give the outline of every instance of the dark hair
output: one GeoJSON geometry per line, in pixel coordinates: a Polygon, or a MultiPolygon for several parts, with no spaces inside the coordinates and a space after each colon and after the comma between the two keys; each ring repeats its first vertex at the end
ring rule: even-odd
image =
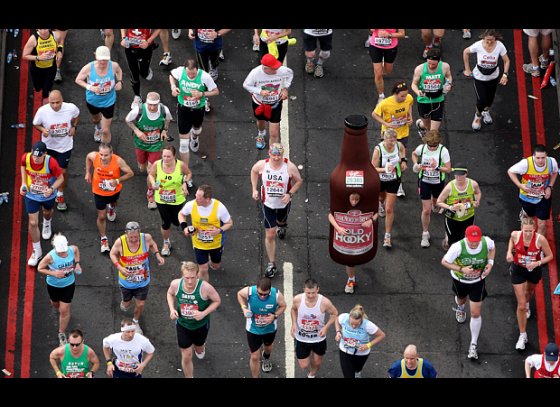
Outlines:
{"type": "Polygon", "coordinates": [[[540,153],[547,153],[547,150],[545,145],[541,144],[537,144],[533,149],[533,154],[540,153]]]}
{"type": "Polygon", "coordinates": [[[203,197],[206,199],[212,199],[213,197],[213,189],[209,186],[207,185],[203,185],[199,187],[198,190],[203,191],[203,197]]]}
{"type": "Polygon", "coordinates": [[[401,81],[395,83],[392,88],[392,94],[397,94],[401,92],[402,91],[408,91],[409,89],[406,83],[405,83],[401,81]]]}
{"type": "Polygon", "coordinates": [[[317,288],[318,287],[318,283],[315,279],[309,278],[311,279],[306,280],[304,284],[304,288],[311,289],[317,288]]]}
{"type": "Polygon", "coordinates": [[[270,291],[272,286],[271,281],[271,279],[267,277],[263,277],[258,281],[257,286],[259,288],[265,292],[270,291]]]}
{"type": "Polygon", "coordinates": [[[479,38],[483,39],[486,37],[490,36],[495,37],[496,40],[501,40],[504,38],[503,37],[500,32],[496,29],[482,29],[482,31],[480,35],[479,34],[479,38]]]}

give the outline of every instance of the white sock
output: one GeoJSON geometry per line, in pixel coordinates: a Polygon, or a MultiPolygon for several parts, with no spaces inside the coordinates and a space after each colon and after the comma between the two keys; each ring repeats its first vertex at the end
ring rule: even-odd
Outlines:
{"type": "Polygon", "coordinates": [[[482,317],[476,318],[471,317],[470,326],[472,339],[471,342],[472,344],[477,345],[478,338],[480,334],[482,323],[482,317]]]}

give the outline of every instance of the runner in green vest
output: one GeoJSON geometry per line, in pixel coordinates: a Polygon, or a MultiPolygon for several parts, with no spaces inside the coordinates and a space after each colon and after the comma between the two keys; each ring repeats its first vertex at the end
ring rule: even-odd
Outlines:
{"type": "Polygon", "coordinates": [[[83,334],[80,330],[76,329],[70,332],[68,344],[64,346],[59,347],[52,352],[50,356],[50,362],[55,372],[57,378],[93,378],[94,373],[99,369],[99,361],[94,351],[88,346],[84,344],[83,338],[83,334]],[[57,362],[60,361],[60,369],[57,362]]]}
{"type": "Polygon", "coordinates": [[[466,228],[465,238],[451,246],[442,260],[442,265],[450,270],[453,281],[453,289],[457,306],[454,310],[457,321],[462,325],[466,320],[466,314],[465,307],[468,297],[470,301],[471,320],[470,322],[471,342],[469,349],[468,358],[478,359],[478,341],[482,324],[481,313],[482,303],[488,294],[485,287],[485,280],[493,269],[496,248],[493,240],[482,235],[481,228],[473,225],[466,228]]]}
{"type": "Polygon", "coordinates": [[[427,130],[438,130],[441,124],[443,118],[445,94],[451,90],[453,79],[449,64],[441,61],[441,50],[437,48],[432,48],[427,54],[427,62],[416,67],[411,88],[417,94],[418,108],[420,118],[416,123],[420,137],[425,137],[427,130]]]}
{"type": "Polygon", "coordinates": [[[177,117],[178,129],[180,137],[180,156],[182,161],[189,165],[190,151],[197,152],[199,149],[199,143],[198,136],[201,134],[205,111],[210,111],[210,105],[207,101],[208,97],[219,95],[219,90],[211,76],[206,72],[200,69],[196,60],[192,59],[188,59],[185,63],[185,67],[179,67],[171,71],[169,78],[173,98],[177,97],[178,102],[177,109],[177,117]]]}
{"type": "Polygon", "coordinates": [[[199,268],[197,264],[192,262],[185,262],[181,268],[182,278],[173,281],[167,293],[167,299],[170,312],[170,318],[176,322],[177,336],[182,355],[182,367],[186,378],[193,378],[193,345],[197,358],[204,359],[206,342],[210,324],[210,314],[218,308],[221,303],[220,297],[216,290],[208,283],[198,278],[199,268]]]}
{"type": "MultiPolygon", "coordinates": [[[[134,132],[134,141],[139,170],[143,173],[147,169],[149,174],[153,163],[160,159],[160,153],[163,146],[163,142],[168,139],[168,128],[172,118],[171,114],[168,108],[160,102],[160,95],[155,92],[150,92],[147,97],[147,102],[143,104],[136,104],[128,115],[125,120],[127,124],[134,132]],[[132,122],[138,118],[136,125],[132,122]]],[[[148,178],[147,183],[147,197],[149,209],[156,209],[157,206],[154,200],[154,191],[148,178]]]]}
{"type": "Polygon", "coordinates": [[[482,194],[479,186],[477,182],[471,179],[467,178],[468,172],[466,165],[462,163],[458,163],[452,170],[455,179],[446,185],[437,200],[437,204],[443,211],[446,216],[445,221],[446,236],[442,243],[445,250],[451,245],[462,239],[467,228],[474,224],[475,216],[475,208],[479,207],[482,194]]]}

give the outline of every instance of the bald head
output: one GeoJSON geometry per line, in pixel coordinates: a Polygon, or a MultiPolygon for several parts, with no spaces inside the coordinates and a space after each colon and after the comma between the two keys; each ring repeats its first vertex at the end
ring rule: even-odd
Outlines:
{"type": "Polygon", "coordinates": [[[60,111],[61,107],[62,107],[63,99],[61,92],[57,90],[53,90],[49,95],[49,103],[52,109],[56,112],[60,111]]]}

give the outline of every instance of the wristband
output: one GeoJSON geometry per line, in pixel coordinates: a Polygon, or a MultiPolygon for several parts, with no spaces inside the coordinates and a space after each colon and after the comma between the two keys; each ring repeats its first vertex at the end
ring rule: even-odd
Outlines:
{"type": "Polygon", "coordinates": [[[370,343],[367,344],[368,349],[371,349],[372,348],[372,344],[370,343]]]}
{"type": "Polygon", "coordinates": [[[487,260],[487,264],[492,265],[494,265],[494,260],[487,260]]]}
{"type": "Polygon", "coordinates": [[[58,376],[58,375],[62,373],[63,372],[59,371],[56,373],[57,378],[58,376]]]}
{"type": "Polygon", "coordinates": [[[181,222],[180,226],[181,228],[181,230],[183,230],[187,228],[188,226],[187,222],[181,222]]]}
{"type": "Polygon", "coordinates": [[[117,266],[117,270],[120,265],[121,265],[120,262],[115,262],[114,264],[116,268],[117,266]]]}

